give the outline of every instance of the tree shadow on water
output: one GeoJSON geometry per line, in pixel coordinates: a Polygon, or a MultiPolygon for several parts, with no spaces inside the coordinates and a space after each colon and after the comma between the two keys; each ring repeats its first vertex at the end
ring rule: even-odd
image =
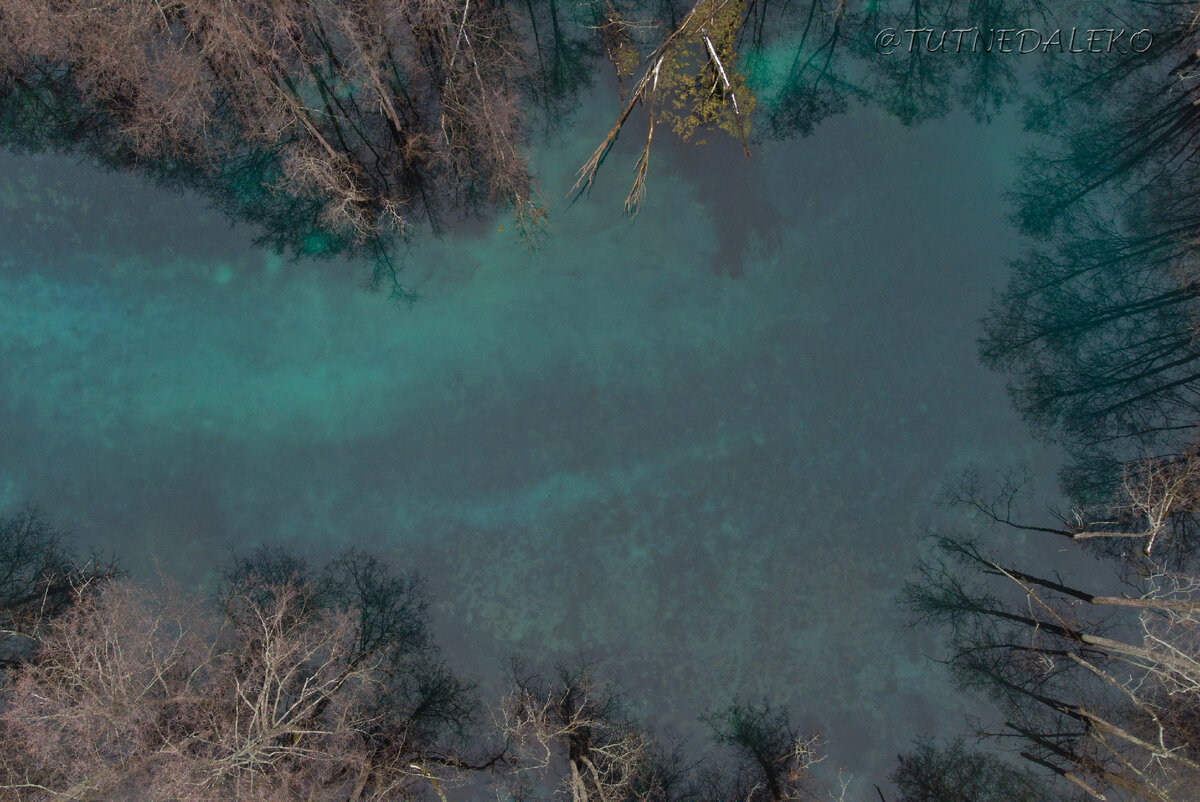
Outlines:
{"type": "Polygon", "coordinates": [[[739,142],[718,132],[711,140],[699,146],[688,143],[672,143],[672,147],[664,148],[673,170],[690,184],[697,200],[707,213],[718,245],[711,258],[711,268],[714,274],[736,279],[744,274],[746,258],[751,254],[752,243],[757,242],[761,251],[755,254],[758,258],[770,257],[778,251],[781,241],[782,217],[768,193],[768,182],[761,153],[752,150],[750,158],[746,157],[739,142]]]}

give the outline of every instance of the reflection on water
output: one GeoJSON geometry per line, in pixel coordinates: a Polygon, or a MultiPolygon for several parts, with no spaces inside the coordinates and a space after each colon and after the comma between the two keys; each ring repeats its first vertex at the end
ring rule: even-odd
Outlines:
{"type": "MultiPolygon", "coordinates": [[[[494,676],[514,649],[538,659],[602,656],[642,711],[686,733],[704,708],[738,698],[791,704],[801,724],[826,731],[834,761],[869,781],[881,781],[913,734],[956,729],[960,705],[919,654],[933,651],[934,636],[906,631],[894,597],[914,561],[916,532],[943,477],[970,463],[1051,462],[1008,409],[1001,380],[976,364],[977,322],[1019,245],[1001,221],[1021,135],[1008,118],[984,128],[960,118],[912,131],[870,111],[829,121],[809,140],[764,146],[748,167],[737,146],[671,155],[637,221],[618,220],[623,177],[599,182],[589,202],[551,209],[554,239],[534,255],[498,226],[413,246],[406,257],[422,300],[409,310],[359,290],[356,266],[279,262],[192,201],[52,158],[4,157],[2,250],[0,490],[4,503],[35,499],[87,542],[116,549],[137,574],[160,568],[189,582],[204,583],[227,547],[285,541],[318,556],[353,543],[426,572],[450,661],[479,676],[494,676]]],[[[590,111],[563,144],[539,156],[544,185],[564,188],[597,129],[590,111]]]]}

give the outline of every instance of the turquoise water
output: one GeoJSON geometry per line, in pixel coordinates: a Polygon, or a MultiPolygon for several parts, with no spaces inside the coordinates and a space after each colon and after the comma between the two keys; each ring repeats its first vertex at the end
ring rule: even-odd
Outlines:
{"type": "Polygon", "coordinates": [[[1002,379],[977,365],[978,321],[1021,244],[1005,223],[1005,201],[1025,139],[1011,117],[982,127],[961,116],[912,130],[861,109],[822,124],[813,138],[763,146],[748,163],[732,145],[654,153],[648,199],[635,222],[619,216],[638,142],[631,132],[612,154],[591,197],[570,206],[560,199],[606,125],[610,104],[596,101],[558,142],[535,156],[551,217],[552,238],[536,253],[524,247],[503,217],[467,226],[439,241],[419,238],[404,256],[407,283],[424,297],[410,308],[362,290],[363,264],[287,261],[251,245],[253,231],[229,226],[198,201],[58,157],[0,155],[0,505],[36,500],[87,544],[116,550],[137,576],[159,570],[202,587],[231,547],[286,543],[316,558],[353,544],[426,572],[441,639],[451,663],[490,683],[517,650],[533,661],[600,657],[640,712],[686,733],[704,708],[738,698],[790,704],[800,724],[826,732],[833,767],[880,784],[913,735],[960,732],[963,704],[921,654],[936,652],[937,633],[909,631],[895,598],[917,555],[917,532],[938,515],[930,503],[944,479],[967,466],[1030,463],[1048,477],[1058,457],[1035,443],[1008,407],[1002,379]]]}

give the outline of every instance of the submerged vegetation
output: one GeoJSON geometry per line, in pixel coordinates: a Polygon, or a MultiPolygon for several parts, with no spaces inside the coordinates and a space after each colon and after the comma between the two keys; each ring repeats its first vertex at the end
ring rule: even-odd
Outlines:
{"type": "MultiPolygon", "coordinates": [[[[655,132],[695,143],[729,136],[748,154],[759,140],[805,134],[858,99],[912,125],[959,106],[984,120],[1018,97],[1017,63],[998,52],[951,54],[916,48],[882,57],[871,44],[877,30],[988,28],[1054,17],[1040,2],[890,6],[729,0],[647,4],[416,0],[388,5],[363,2],[104,2],[81,5],[0,0],[0,141],[13,149],[70,151],[204,193],[232,217],[260,225],[265,243],[300,254],[369,256],[378,282],[406,297],[391,246],[421,226],[436,234],[461,216],[508,209],[530,239],[549,222],[525,153],[537,130],[564,120],[601,63],[616,83],[614,122],[580,170],[574,191],[587,193],[624,128],[645,124],[626,212],[645,203],[655,132]]],[[[981,358],[1010,377],[1014,404],[1041,435],[1065,445],[1073,458],[1063,477],[1073,506],[1050,522],[1014,518],[1019,481],[986,493],[972,476],[949,494],[977,520],[1051,540],[1119,566],[1117,591],[1079,558],[1080,581],[1031,566],[972,529],[937,532],[904,597],[915,618],[949,633],[946,664],[956,683],[995,702],[1000,718],[978,722],[978,734],[1014,752],[920,739],[899,761],[892,779],[902,800],[1185,799],[1200,785],[1200,603],[1196,539],[1200,524],[1200,340],[1197,336],[1200,92],[1192,5],[1135,3],[1107,12],[1155,30],[1153,48],[1044,61],[1038,90],[1021,94],[1028,127],[1043,135],[1014,194],[1014,219],[1031,241],[987,318],[981,358]]],[[[782,709],[736,700],[703,716],[714,739],[708,751],[665,745],[594,668],[569,666],[545,673],[514,666],[503,697],[485,700],[444,661],[430,634],[423,583],[355,550],[316,570],[288,551],[261,551],[235,561],[208,596],[130,582],[106,557],[76,558],[37,511],[0,519],[0,792],[16,798],[447,798],[455,788],[483,789],[500,799],[645,800],[797,800],[846,794],[813,782],[821,745],[782,709]]]]}

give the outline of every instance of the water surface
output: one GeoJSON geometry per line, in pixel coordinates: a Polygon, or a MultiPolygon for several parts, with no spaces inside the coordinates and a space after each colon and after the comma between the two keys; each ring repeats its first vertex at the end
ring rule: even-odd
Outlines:
{"type": "Polygon", "coordinates": [[[525,250],[503,218],[486,220],[438,241],[417,240],[405,256],[407,279],[424,298],[408,309],[359,288],[368,268],[346,263],[292,263],[250,245],[253,231],[230,227],[200,202],[61,157],[0,156],[0,504],[36,500],[87,543],[116,550],[138,576],[159,570],[201,587],[230,548],[282,542],[318,558],[344,546],[357,545],[426,572],[439,632],[452,664],[489,681],[516,650],[534,662],[603,657],[602,672],[623,681],[630,703],[655,721],[687,733],[702,709],[736,698],[790,704],[801,724],[827,734],[834,764],[879,784],[914,734],[960,731],[962,705],[922,654],[936,652],[936,634],[907,630],[896,601],[942,481],[968,465],[1055,464],[1008,408],[1002,380],[976,363],[978,322],[1020,244],[1006,224],[1003,199],[1024,140],[1012,118],[981,126],[959,116],[912,130],[864,109],[827,121],[812,138],[761,147],[748,163],[734,146],[656,152],[647,204],[633,223],[619,217],[636,143],[631,133],[611,156],[591,197],[569,208],[559,199],[606,124],[610,105],[595,102],[559,143],[535,156],[551,213],[553,238],[537,252],[525,250]]]}

